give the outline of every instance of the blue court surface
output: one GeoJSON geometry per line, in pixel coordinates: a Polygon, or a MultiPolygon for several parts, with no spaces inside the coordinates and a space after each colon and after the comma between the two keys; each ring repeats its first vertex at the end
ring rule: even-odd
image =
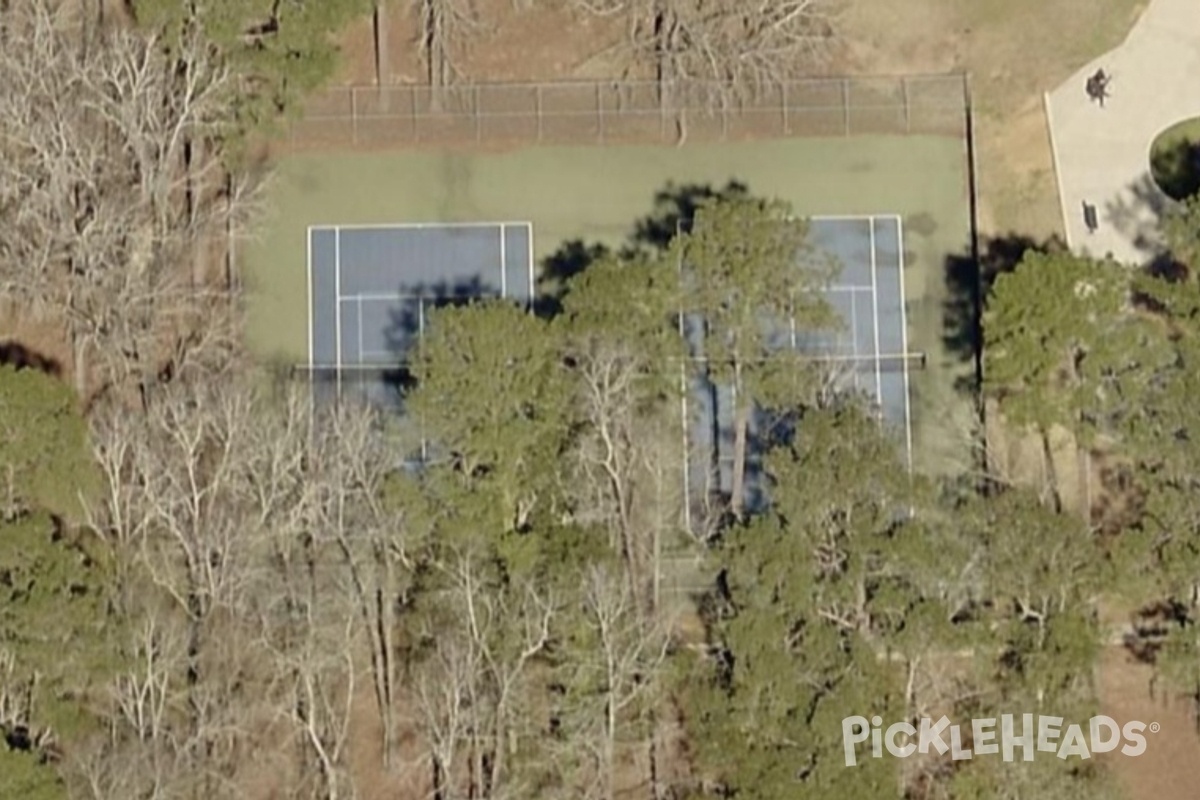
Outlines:
{"type": "MultiPolygon", "coordinates": [[[[843,321],[837,333],[805,336],[787,324],[780,326],[779,347],[796,349],[830,363],[839,389],[856,391],[867,399],[887,428],[896,433],[911,468],[912,448],[909,371],[917,361],[908,351],[905,305],[902,222],[898,216],[810,217],[810,238],[819,251],[835,258],[839,270],[826,297],[843,321]]],[[[689,434],[686,484],[694,511],[699,514],[705,497],[731,491],[734,459],[733,405],[730,389],[696,377],[684,401],[689,434]]],[[[774,421],[759,413],[749,421],[746,481],[746,508],[761,508],[766,501],[761,471],[761,453],[774,421]]],[[[686,332],[696,354],[699,342],[697,321],[691,320],[686,332]]]]}
{"type": "Polygon", "coordinates": [[[316,398],[353,392],[364,399],[393,406],[398,400],[396,382],[403,365],[426,326],[429,313],[438,306],[480,298],[508,297],[528,306],[532,301],[534,289],[532,225],[526,222],[450,224],[402,224],[383,226],[334,226],[309,228],[308,250],[309,292],[309,370],[316,398]]]}

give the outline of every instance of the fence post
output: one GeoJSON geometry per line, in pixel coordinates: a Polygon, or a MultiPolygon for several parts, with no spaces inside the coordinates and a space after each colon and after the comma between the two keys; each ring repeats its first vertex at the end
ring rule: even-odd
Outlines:
{"type": "Polygon", "coordinates": [[[410,100],[411,141],[415,142],[419,141],[420,134],[417,119],[418,112],[417,105],[417,94],[419,90],[419,86],[413,85],[409,87],[410,100]]]}
{"type": "Polygon", "coordinates": [[[844,132],[846,136],[850,136],[850,87],[848,78],[842,78],[842,88],[844,115],[844,132]]]}
{"type": "Polygon", "coordinates": [[[476,137],[477,143],[482,142],[482,115],[480,105],[480,89],[479,84],[475,83],[473,87],[472,101],[473,105],[473,111],[475,119],[476,137]]]}
{"type": "Polygon", "coordinates": [[[598,80],[595,85],[595,92],[598,134],[598,142],[603,143],[605,139],[603,108],[602,95],[602,84],[598,80]]]}
{"type": "Polygon", "coordinates": [[[783,124],[783,132],[785,136],[790,136],[789,101],[788,83],[784,81],[781,85],[781,101],[783,124]]]}
{"type": "Polygon", "coordinates": [[[357,123],[358,119],[357,108],[357,87],[350,87],[350,99],[352,127],[352,143],[357,145],[358,141],[358,127],[357,123]]]}
{"type": "Polygon", "coordinates": [[[907,76],[901,78],[902,84],[902,90],[904,111],[905,133],[910,135],[911,131],[910,109],[909,82],[907,76]]]}
{"type": "Polygon", "coordinates": [[[537,141],[540,145],[543,140],[543,95],[542,88],[543,84],[539,82],[535,86],[535,112],[537,128],[537,141]]]}
{"type": "MultiPolygon", "coordinates": [[[[658,91],[660,126],[660,142],[666,141],[666,132],[667,98],[668,96],[660,82],[658,91]]],[[[674,102],[675,93],[672,87],[670,96],[674,102]]],[[[681,110],[676,113],[683,113],[681,110]]],[[[672,104],[679,105],[677,103],[672,104]]]]}

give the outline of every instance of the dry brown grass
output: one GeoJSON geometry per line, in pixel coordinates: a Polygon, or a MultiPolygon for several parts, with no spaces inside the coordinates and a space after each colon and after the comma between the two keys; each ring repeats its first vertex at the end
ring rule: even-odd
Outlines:
{"type": "Polygon", "coordinates": [[[1144,6],[1144,0],[909,0],[901,4],[888,0],[855,0],[847,17],[854,68],[869,72],[897,72],[963,70],[970,72],[976,110],[982,233],[1024,233],[1038,238],[1061,232],[1061,223],[1041,94],[1057,86],[1079,68],[1123,40],[1144,6]]]}

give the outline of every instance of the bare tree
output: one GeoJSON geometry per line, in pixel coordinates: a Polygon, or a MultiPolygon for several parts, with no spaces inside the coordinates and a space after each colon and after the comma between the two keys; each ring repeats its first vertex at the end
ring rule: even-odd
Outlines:
{"type": "Polygon", "coordinates": [[[517,798],[529,796],[522,764],[512,763],[522,733],[536,710],[533,663],[550,642],[551,628],[557,608],[552,596],[530,579],[516,578],[509,586],[496,579],[488,559],[471,547],[451,547],[434,566],[446,582],[419,630],[431,653],[416,664],[420,716],[416,724],[430,751],[438,800],[455,800],[460,797],[517,798]],[[439,671],[446,683],[438,688],[434,686],[439,671]]]}
{"type": "Polygon", "coordinates": [[[646,447],[649,431],[642,429],[646,405],[641,389],[646,365],[631,342],[612,341],[605,337],[588,337],[575,349],[583,415],[588,424],[578,449],[579,480],[571,482],[592,495],[582,508],[590,510],[610,533],[610,547],[621,559],[632,591],[640,606],[648,610],[653,601],[649,569],[657,567],[649,562],[654,550],[637,518],[640,507],[642,469],[652,454],[646,447]]]}
{"type": "Polygon", "coordinates": [[[575,755],[581,748],[589,755],[582,763],[592,765],[573,775],[570,782],[580,790],[592,789],[590,796],[612,800],[618,795],[617,772],[619,761],[618,745],[624,741],[652,739],[655,734],[652,710],[658,698],[662,668],[668,651],[667,625],[645,617],[623,576],[603,567],[595,565],[586,571],[582,584],[582,612],[580,628],[565,659],[569,701],[563,717],[567,730],[563,739],[572,764],[580,761],[575,755]]]}
{"type": "Polygon", "coordinates": [[[381,418],[364,408],[346,404],[322,420],[317,431],[319,445],[312,478],[318,492],[314,530],[319,544],[335,551],[346,576],[341,584],[357,614],[367,642],[372,685],[381,724],[384,767],[391,767],[396,741],[395,712],[399,670],[396,638],[401,610],[411,604],[423,538],[408,514],[386,498],[387,487],[397,459],[381,429],[381,418]]]}
{"type": "Polygon", "coordinates": [[[623,46],[631,71],[649,71],[660,86],[660,101],[665,109],[724,107],[735,100],[804,74],[825,57],[833,40],[833,26],[837,13],[837,0],[756,0],[747,3],[736,0],[571,0],[576,7],[593,15],[620,15],[626,20],[627,34],[623,46]]]}
{"type": "Polygon", "coordinates": [[[426,68],[426,79],[431,91],[431,98],[435,111],[441,108],[443,89],[454,81],[457,76],[456,57],[464,45],[479,29],[478,18],[470,0],[413,0],[413,6],[419,18],[419,49],[426,68]]]}
{"type": "Polygon", "coordinates": [[[204,245],[245,224],[257,197],[254,180],[226,172],[217,141],[231,133],[227,124],[236,83],[198,31],[185,32],[169,57],[163,42],[119,28],[79,27],[67,4],[36,0],[4,14],[10,34],[20,32],[24,46],[0,49],[0,291],[33,312],[64,323],[72,347],[77,388],[85,395],[92,380],[103,385],[134,380],[144,394],[160,373],[177,371],[182,362],[220,341],[219,360],[234,343],[232,308],[198,256],[204,245]]]}
{"type": "MultiPolygon", "coordinates": [[[[270,409],[257,382],[179,380],[151,401],[138,424],[131,424],[125,411],[114,404],[98,410],[93,419],[94,446],[109,484],[102,503],[90,511],[90,519],[111,543],[124,570],[123,610],[130,618],[154,622],[155,637],[143,636],[134,649],[141,661],[157,671],[119,682],[116,719],[126,719],[111,745],[119,750],[138,749],[147,763],[176,763],[193,795],[222,796],[243,758],[248,735],[269,715],[264,694],[249,689],[267,679],[254,647],[259,638],[255,610],[267,588],[271,553],[267,524],[283,527],[297,492],[265,489],[285,471],[287,453],[260,445],[256,433],[264,427],[278,432],[283,426],[262,425],[270,409]],[[141,698],[157,686],[171,687],[169,728],[146,727],[141,698]],[[257,487],[247,476],[262,476],[257,487]]],[[[307,441],[298,425],[287,445],[302,454],[307,441]]],[[[294,484],[304,475],[292,473],[294,484]]]]}

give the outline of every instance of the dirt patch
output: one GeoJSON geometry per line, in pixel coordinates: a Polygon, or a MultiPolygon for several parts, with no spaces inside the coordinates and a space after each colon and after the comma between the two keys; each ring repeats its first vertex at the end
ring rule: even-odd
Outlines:
{"type": "MultiPolygon", "coordinates": [[[[476,25],[466,36],[453,61],[462,80],[499,81],[536,81],[616,77],[619,73],[615,50],[624,32],[618,17],[599,18],[570,12],[560,7],[514,3],[510,0],[476,0],[476,25]]],[[[390,68],[386,69],[384,83],[424,83],[425,73],[419,54],[418,20],[412,4],[396,4],[386,19],[390,68]]],[[[342,62],[337,84],[375,84],[374,21],[366,17],[341,34],[342,62]]]]}
{"type": "Polygon", "coordinates": [[[964,70],[970,74],[977,126],[981,233],[990,234],[1017,232],[1041,238],[1063,231],[1042,103],[1041,94],[1055,87],[1090,59],[1115,46],[1131,28],[1145,4],[1139,0],[963,0],[910,0],[902,4],[884,0],[856,0],[846,18],[853,69],[862,72],[891,73],[964,70]]]}
{"type": "Polygon", "coordinates": [[[0,304],[0,364],[11,364],[18,367],[34,367],[63,378],[68,382],[72,380],[72,355],[61,325],[52,321],[35,319],[30,315],[21,313],[10,304],[0,304]]]}
{"type": "Polygon", "coordinates": [[[1194,766],[1200,762],[1200,741],[1190,701],[1151,691],[1152,667],[1135,661],[1123,648],[1105,648],[1098,666],[1098,686],[1102,700],[1101,711],[1121,724],[1134,720],[1160,726],[1157,733],[1146,732],[1147,746],[1145,753],[1137,757],[1109,754],[1101,757],[1118,779],[1130,800],[1191,800],[1196,797],[1194,766]]]}

